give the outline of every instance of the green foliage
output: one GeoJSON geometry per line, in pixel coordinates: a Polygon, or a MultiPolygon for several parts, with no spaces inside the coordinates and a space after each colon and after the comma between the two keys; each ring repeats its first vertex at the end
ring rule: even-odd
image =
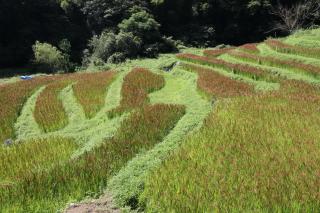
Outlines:
{"type": "Polygon", "coordinates": [[[139,51],[141,47],[141,42],[140,38],[136,37],[131,33],[126,33],[122,32],[117,34],[110,32],[104,32],[99,36],[95,36],[91,39],[89,43],[89,47],[92,53],[88,58],[84,60],[86,64],[84,65],[88,65],[88,63],[92,63],[96,65],[102,64],[107,62],[112,63],[118,63],[123,61],[127,58],[131,58],[136,56],[139,51]]]}
{"type": "MultiPolygon", "coordinates": [[[[37,41],[33,46],[34,57],[33,62],[33,63],[38,71],[43,72],[47,72],[51,73],[61,71],[63,72],[68,71],[70,63],[67,56],[64,54],[58,49],[50,44],[37,41]]],[[[64,48],[68,48],[66,44],[68,43],[64,42],[61,46],[64,48]]]]}
{"type": "Polygon", "coordinates": [[[145,11],[138,11],[140,12],[133,13],[129,19],[126,19],[121,22],[118,27],[119,27],[120,31],[125,32],[130,32],[134,35],[140,38],[146,43],[152,43],[159,40],[160,36],[159,29],[160,25],[159,23],[155,21],[154,17],[152,15],[145,11]]]}

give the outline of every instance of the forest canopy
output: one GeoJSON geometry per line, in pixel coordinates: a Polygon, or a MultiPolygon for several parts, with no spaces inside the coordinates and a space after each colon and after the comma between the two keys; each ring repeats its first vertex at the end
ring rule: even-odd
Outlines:
{"type": "Polygon", "coordinates": [[[293,1],[277,0],[45,0],[11,0],[9,1],[1,1],[0,14],[0,68],[11,67],[19,67],[37,63],[34,50],[40,49],[46,52],[51,50],[61,54],[60,58],[64,58],[63,64],[68,64],[68,69],[73,69],[76,65],[86,66],[91,63],[98,64],[112,62],[120,62],[128,58],[145,57],[155,57],[158,53],[176,51],[179,45],[203,47],[214,46],[222,43],[235,45],[262,40],[269,36],[289,34],[293,31],[303,27],[308,27],[304,23],[319,24],[319,9],[315,5],[320,3],[316,0],[312,1],[291,0],[293,1]],[[296,15],[308,20],[299,20],[299,25],[288,29],[289,23],[284,23],[283,18],[279,14],[280,9],[291,9],[291,19],[297,18],[296,15]],[[293,8],[298,5],[302,6],[299,9],[305,14],[297,13],[293,8]],[[68,50],[66,51],[61,43],[67,44],[68,50]],[[305,5],[309,2],[313,2],[313,5],[305,5]],[[305,16],[306,13],[313,15],[305,16]]]}

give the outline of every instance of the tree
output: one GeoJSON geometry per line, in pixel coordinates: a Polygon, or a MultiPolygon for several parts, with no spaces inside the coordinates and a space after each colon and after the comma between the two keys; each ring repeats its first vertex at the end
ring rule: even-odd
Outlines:
{"type": "Polygon", "coordinates": [[[129,32],[136,36],[140,38],[145,42],[143,43],[150,43],[158,41],[160,37],[160,33],[159,30],[160,24],[156,21],[155,20],[153,16],[147,12],[143,10],[132,14],[130,18],[126,19],[123,20],[118,26],[121,32],[129,32]]]}
{"type": "Polygon", "coordinates": [[[87,23],[90,27],[94,35],[95,34],[100,34],[105,28],[111,29],[115,29],[122,20],[129,15],[128,10],[134,6],[140,6],[142,7],[146,6],[146,2],[142,0],[83,0],[82,5],[82,12],[86,15],[87,19],[87,23]]]}
{"type": "Polygon", "coordinates": [[[312,1],[308,0],[309,1],[299,2],[294,5],[290,6],[285,6],[280,3],[272,9],[271,13],[278,18],[273,27],[270,31],[281,31],[290,34],[294,33],[296,31],[306,27],[312,26],[316,20],[320,17],[320,2],[316,1],[312,1]]]}
{"type": "MultiPolygon", "coordinates": [[[[33,63],[36,69],[41,72],[47,72],[51,73],[61,71],[66,72],[64,71],[69,71],[70,67],[70,65],[69,58],[67,54],[62,52],[57,48],[47,43],[42,43],[38,41],[36,41],[36,42],[33,46],[33,50],[34,56],[33,63]]],[[[65,41],[62,43],[66,43],[65,41]]]]}

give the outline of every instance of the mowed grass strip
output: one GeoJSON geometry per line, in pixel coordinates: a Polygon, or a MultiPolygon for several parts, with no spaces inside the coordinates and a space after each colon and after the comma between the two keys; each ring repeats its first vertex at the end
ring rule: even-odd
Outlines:
{"type": "Polygon", "coordinates": [[[293,54],[308,57],[319,59],[320,59],[320,48],[309,48],[300,46],[296,46],[288,44],[285,43],[279,40],[271,39],[268,40],[264,42],[272,49],[282,53],[293,54]]]}
{"type": "Polygon", "coordinates": [[[4,140],[15,137],[14,129],[14,125],[22,109],[24,104],[29,97],[41,86],[50,81],[50,78],[38,78],[27,81],[21,81],[14,83],[0,85],[0,143],[3,143],[4,140]]]}
{"type": "Polygon", "coordinates": [[[243,82],[234,80],[222,75],[218,73],[213,70],[204,68],[196,65],[186,64],[181,64],[182,68],[194,72],[198,73],[199,76],[197,82],[198,88],[202,91],[211,96],[219,98],[224,98],[240,96],[245,95],[249,95],[254,93],[254,86],[247,84],[243,82]]]}
{"type": "Polygon", "coordinates": [[[230,51],[236,49],[233,47],[228,48],[218,49],[204,50],[203,54],[206,56],[211,57],[217,57],[230,51]]]}
{"type": "Polygon", "coordinates": [[[68,124],[68,118],[64,108],[62,102],[59,97],[59,93],[67,86],[72,82],[66,75],[64,80],[63,78],[56,79],[56,81],[47,85],[45,89],[42,91],[37,99],[34,114],[35,119],[39,125],[42,130],[46,133],[55,131],[60,129],[64,127],[68,124]]]}
{"type": "Polygon", "coordinates": [[[149,102],[148,98],[148,94],[160,89],[164,87],[165,81],[163,77],[159,75],[153,73],[146,69],[142,68],[135,68],[124,78],[124,82],[122,87],[121,94],[122,98],[119,107],[115,109],[110,111],[108,116],[113,117],[124,112],[132,110],[141,107],[149,102]]]}
{"type": "Polygon", "coordinates": [[[246,76],[255,80],[275,81],[274,77],[268,73],[269,72],[249,65],[232,63],[222,60],[223,59],[212,58],[201,56],[190,54],[178,54],[177,57],[179,59],[194,63],[196,63],[210,66],[218,68],[222,68],[234,73],[246,76]]]}
{"type": "Polygon", "coordinates": [[[145,212],[247,212],[317,212],[320,208],[320,195],[319,191],[320,177],[320,135],[319,99],[312,102],[294,99],[278,95],[264,95],[255,97],[234,99],[230,101],[220,102],[215,111],[207,120],[202,130],[186,141],[185,145],[151,175],[147,179],[144,193],[141,199],[142,205],[146,206],[145,212]]]}
{"type": "Polygon", "coordinates": [[[105,71],[107,72],[91,73],[79,74],[75,76],[77,83],[73,85],[74,94],[79,102],[82,106],[84,110],[85,114],[87,118],[91,118],[95,116],[97,112],[99,112],[105,103],[105,99],[108,86],[110,85],[116,74],[115,72],[111,71],[105,71]]]}
{"type": "Polygon", "coordinates": [[[303,64],[303,63],[292,60],[283,60],[268,56],[262,56],[250,54],[242,52],[239,52],[233,51],[228,53],[230,55],[234,57],[257,63],[261,65],[274,66],[274,67],[285,68],[296,71],[300,73],[306,74],[316,78],[320,78],[320,67],[314,65],[308,64],[303,64]]]}
{"type": "Polygon", "coordinates": [[[15,185],[9,190],[0,191],[0,199],[1,203],[0,208],[0,212],[33,212],[40,210],[43,212],[55,212],[72,200],[77,200],[82,199],[88,195],[93,196],[102,193],[106,186],[109,177],[113,175],[133,157],[143,151],[151,149],[155,144],[160,143],[167,134],[173,129],[176,124],[185,113],[185,107],[178,105],[170,105],[159,104],[151,106],[145,106],[134,112],[129,118],[125,120],[113,139],[107,141],[102,145],[65,164],[56,165],[53,169],[44,171],[34,172],[25,176],[21,174],[19,184],[15,185]]]}

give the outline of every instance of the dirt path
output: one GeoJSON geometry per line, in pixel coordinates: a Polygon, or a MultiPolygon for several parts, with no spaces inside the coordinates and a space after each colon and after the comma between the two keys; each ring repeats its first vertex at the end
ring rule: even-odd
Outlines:
{"type": "Polygon", "coordinates": [[[113,203],[113,200],[110,194],[106,194],[102,197],[96,200],[86,201],[83,202],[78,204],[72,204],[66,209],[64,213],[119,213],[121,212],[120,209],[116,208],[113,203]]]}

